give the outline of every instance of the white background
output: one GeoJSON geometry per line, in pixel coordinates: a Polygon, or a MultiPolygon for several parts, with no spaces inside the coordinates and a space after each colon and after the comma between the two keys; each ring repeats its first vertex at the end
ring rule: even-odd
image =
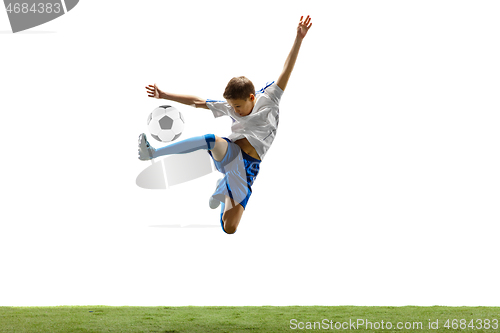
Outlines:
{"type": "MultiPolygon", "coordinates": [[[[12,34],[6,12],[0,9],[0,126],[1,144],[0,305],[461,305],[499,306],[498,278],[500,171],[500,89],[500,4],[496,1],[276,1],[254,2],[216,1],[83,1],[65,16],[22,33],[12,34]],[[260,89],[267,81],[277,80],[294,39],[299,16],[311,14],[313,26],[305,40],[281,105],[280,125],[276,140],[266,156],[251,199],[236,235],[225,235],[219,227],[219,210],[209,210],[208,201],[219,175],[215,173],[168,190],[145,190],[136,186],[135,177],[151,163],[137,160],[137,136],[146,130],[146,119],[151,109],[166,103],[146,97],[145,85],[156,83],[163,90],[219,100],[230,77],[245,75],[260,89]]],[[[209,133],[229,135],[230,119],[214,119],[209,112],[172,103],[182,111],[188,121],[182,138],[209,133]]]]}

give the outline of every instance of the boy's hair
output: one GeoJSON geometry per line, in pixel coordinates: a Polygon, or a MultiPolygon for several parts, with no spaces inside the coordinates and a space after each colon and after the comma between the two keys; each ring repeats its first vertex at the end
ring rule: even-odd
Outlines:
{"type": "Polygon", "coordinates": [[[227,85],[225,90],[223,96],[226,100],[230,99],[235,100],[246,100],[250,97],[250,93],[255,95],[255,89],[253,83],[249,79],[244,76],[236,77],[231,79],[227,85]]]}

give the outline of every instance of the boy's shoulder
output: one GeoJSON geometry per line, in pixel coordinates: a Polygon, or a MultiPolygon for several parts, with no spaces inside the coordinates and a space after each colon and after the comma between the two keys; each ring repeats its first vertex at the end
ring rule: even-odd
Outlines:
{"type": "Polygon", "coordinates": [[[268,82],[263,88],[256,92],[256,97],[259,99],[264,99],[269,101],[277,106],[279,105],[281,97],[282,97],[283,93],[282,89],[274,82],[276,81],[271,81],[273,82],[268,82]]]}
{"type": "Polygon", "coordinates": [[[265,92],[267,88],[268,88],[274,83],[276,82],[274,81],[269,81],[271,82],[267,82],[265,86],[258,91],[256,91],[256,94],[261,94],[265,92]]]}

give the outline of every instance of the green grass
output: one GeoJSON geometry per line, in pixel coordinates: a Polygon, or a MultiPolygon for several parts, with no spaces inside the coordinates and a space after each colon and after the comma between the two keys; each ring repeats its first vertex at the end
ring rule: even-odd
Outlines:
{"type": "Polygon", "coordinates": [[[61,307],[0,307],[0,332],[18,332],[22,333],[41,332],[156,332],[164,333],[183,332],[313,332],[319,331],[370,332],[500,332],[500,307],[416,307],[412,306],[400,307],[319,306],[253,307],[118,307],[96,306],[63,306],[61,307]],[[315,322],[324,323],[323,328],[316,324],[316,329],[301,329],[290,322],[296,318],[296,324],[311,325],[315,322]],[[396,329],[397,322],[409,325],[419,321],[423,326],[407,329],[396,329]],[[429,329],[429,322],[438,322],[438,329],[429,329]],[[365,320],[360,326],[346,326],[350,322],[356,324],[358,320],[365,320]],[[485,329],[486,320],[490,320],[489,329],[485,329]],[[392,323],[393,329],[387,329],[388,322],[392,323]],[[372,322],[372,327],[367,326],[366,322],[372,322]],[[460,330],[460,319],[464,324],[460,330]],[[471,320],[475,328],[469,327],[471,320]],[[479,330],[480,319],[483,327],[479,330]],[[344,329],[339,327],[344,322],[344,329]],[[339,328],[335,330],[335,322],[339,328]],[[445,327],[447,319],[449,326],[445,327]]]}

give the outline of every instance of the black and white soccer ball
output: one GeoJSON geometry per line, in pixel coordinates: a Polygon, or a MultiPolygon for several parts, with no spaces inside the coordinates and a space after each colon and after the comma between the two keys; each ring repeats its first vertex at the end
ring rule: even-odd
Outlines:
{"type": "Polygon", "coordinates": [[[152,137],[161,142],[171,142],[177,139],[181,135],[184,128],[184,119],[181,112],[169,105],[164,105],[156,108],[151,112],[148,118],[147,123],[149,131],[152,137]]]}

